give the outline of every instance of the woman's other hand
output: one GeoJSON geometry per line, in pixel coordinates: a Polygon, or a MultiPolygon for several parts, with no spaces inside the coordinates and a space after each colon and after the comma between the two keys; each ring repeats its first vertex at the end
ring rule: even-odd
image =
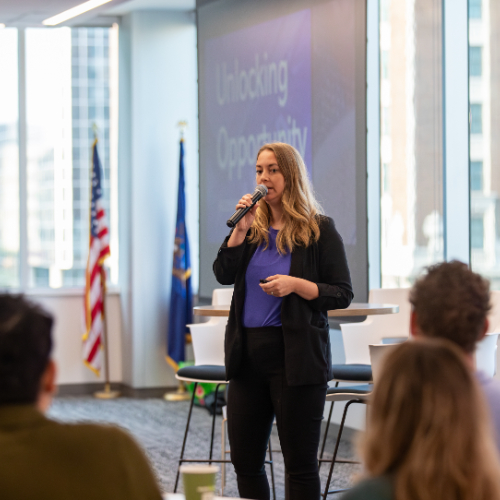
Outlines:
{"type": "Polygon", "coordinates": [[[313,300],[319,296],[318,286],[313,282],[303,279],[286,275],[276,275],[265,278],[269,283],[261,283],[260,286],[265,293],[278,297],[283,297],[291,293],[295,293],[307,300],[313,300]]]}
{"type": "Polygon", "coordinates": [[[269,295],[272,295],[278,297],[282,297],[294,292],[297,278],[286,275],[276,275],[265,278],[269,283],[261,283],[260,285],[263,291],[269,295]]]}

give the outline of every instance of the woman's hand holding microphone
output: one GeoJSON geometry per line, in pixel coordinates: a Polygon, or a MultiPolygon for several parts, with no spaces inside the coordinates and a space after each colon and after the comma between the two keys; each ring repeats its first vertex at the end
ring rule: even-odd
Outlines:
{"type": "MultiPolygon", "coordinates": [[[[247,231],[251,226],[255,218],[255,214],[259,204],[258,201],[245,215],[236,225],[228,241],[227,246],[232,247],[242,244],[246,236],[247,231]]],[[[252,194],[245,194],[239,201],[236,206],[236,210],[247,207],[252,205],[252,194]]]]}

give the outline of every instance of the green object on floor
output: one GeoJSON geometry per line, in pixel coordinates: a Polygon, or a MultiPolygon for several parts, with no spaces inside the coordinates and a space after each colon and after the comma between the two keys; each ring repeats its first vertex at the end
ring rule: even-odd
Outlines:
{"type": "MultiPolygon", "coordinates": [[[[215,393],[215,391],[217,384],[213,383],[198,383],[196,389],[195,397],[194,402],[195,405],[204,407],[206,406],[205,401],[206,397],[210,394],[215,393]]],[[[196,383],[192,382],[188,383],[184,382],[186,388],[192,396],[195,384],[196,383]]],[[[178,362],[179,368],[182,368],[188,366],[195,366],[193,361],[178,362]]]]}

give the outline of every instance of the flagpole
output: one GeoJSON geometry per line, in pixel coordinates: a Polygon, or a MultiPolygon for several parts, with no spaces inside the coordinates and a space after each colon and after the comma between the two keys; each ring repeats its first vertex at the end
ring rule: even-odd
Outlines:
{"type": "MultiPolygon", "coordinates": [[[[100,275],[102,290],[102,308],[101,313],[103,321],[103,329],[102,333],[103,337],[102,347],[104,355],[104,369],[105,373],[104,390],[95,392],[93,397],[100,399],[113,399],[120,396],[120,392],[111,390],[109,371],[109,360],[107,326],[107,319],[106,296],[107,289],[106,282],[106,273],[103,266],[101,269],[100,275]]],[[[95,141],[99,138],[97,136],[98,128],[95,122],[94,122],[92,127],[95,141]]]]}
{"type": "MultiPolygon", "coordinates": [[[[166,392],[163,396],[165,400],[170,401],[186,401],[191,399],[190,394],[186,390],[184,383],[180,380],[177,390],[172,392],[166,392]]],[[[184,137],[184,131],[187,126],[187,121],[180,121],[176,124],[180,130],[180,140],[182,141],[184,137]]]]}
{"type": "Polygon", "coordinates": [[[107,293],[106,280],[106,273],[103,267],[101,274],[101,281],[103,284],[103,302],[102,306],[103,328],[103,341],[104,361],[105,381],[104,390],[95,392],[94,397],[101,399],[112,399],[120,397],[120,392],[111,390],[109,370],[109,355],[108,342],[107,319],[106,297],[107,293]]]}

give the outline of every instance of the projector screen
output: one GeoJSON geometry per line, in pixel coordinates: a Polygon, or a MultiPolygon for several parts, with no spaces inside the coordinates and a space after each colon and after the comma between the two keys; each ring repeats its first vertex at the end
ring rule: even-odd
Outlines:
{"type": "Polygon", "coordinates": [[[229,231],[225,223],[235,209],[235,204],[243,194],[254,192],[256,153],[263,144],[277,141],[291,143],[304,158],[317,197],[325,213],[333,218],[346,246],[356,301],[367,300],[366,146],[366,0],[329,0],[325,1],[283,0],[219,0],[198,6],[200,150],[200,297],[210,298],[213,288],[220,287],[213,276],[212,265],[220,245],[229,231]]]}

